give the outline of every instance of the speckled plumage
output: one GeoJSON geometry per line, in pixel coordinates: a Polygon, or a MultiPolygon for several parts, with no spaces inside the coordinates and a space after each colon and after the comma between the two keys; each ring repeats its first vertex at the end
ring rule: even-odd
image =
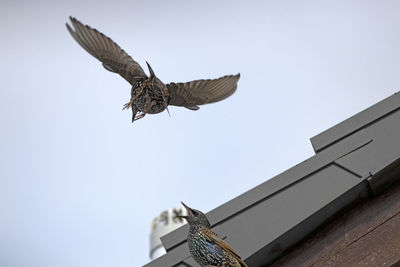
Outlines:
{"type": "Polygon", "coordinates": [[[204,214],[198,210],[192,209],[182,203],[188,212],[188,216],[179,216],[186,219],[189,223],[190,227],[187,239],[190,252],[195,261],[203,267],[207,266],[230,267],[248,267],[246,263],[241,258],[231,247],[216,234],[210,230],[210,223],[204,214]]]}
{"type": "Polygon", "coordinates": [[[200,105],[217,102],[226,98],[233,94],[236,90],[240,74],[226,76],[216,79],[197,80],[184,83],[171,83],[165,84],[157,78],[149,64],[146,61],[150,74],[148,77],[139,64],[135,61],[111,39],[95,29],[83,24],[75,18],[70,17],[73,28],[66,24],[68,30],[72,36],[79,44],[83,48],[94,57],[101,61],[105,69],[112,72],[120,74],[123,78],[131,84],[131,98],[129,102],[125,104],[123,109],[132,108],[132,122],[143,117],[147,114],[154,114],[159,113],[167,109],[169,105],[181,106],[193,110],[198,110],[200,105]],[[141,113],[136,117],[137,112],[141,113]]]}

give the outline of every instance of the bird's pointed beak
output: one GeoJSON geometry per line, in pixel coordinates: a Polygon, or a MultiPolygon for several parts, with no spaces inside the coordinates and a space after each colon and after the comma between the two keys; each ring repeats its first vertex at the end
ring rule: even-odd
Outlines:
{"type": "Polygon", "coordinates": [[[154,71],[153,70],[148,62],[146,60],[146,64],[147,64],[150,75],[150,77],[155,77],[154,71]]]}
{"type": "Polygon", "coordinates": [[[181,203],[184,207],[186,210],[188,214],[188,216],[193,216],[193,212],[190,207],[189,207],[185,204],[182,202],[181,203]]]}
{"type": "Polygon", "coordinates": [[[189,216],[177,215],[175,216],[178,218],[182,218],[187,220],[189,216]]]}

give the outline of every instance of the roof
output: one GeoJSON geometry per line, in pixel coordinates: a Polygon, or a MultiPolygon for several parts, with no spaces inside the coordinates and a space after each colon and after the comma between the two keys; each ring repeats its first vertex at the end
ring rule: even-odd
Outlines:
{"type": "MultiPolygon", "coordinates": [[[[363,200],[379,192],[393,182],[400,172],[400,93],[395,94],[316,136],[310,139],[316,154],[310,158],[207,213],[213,230],[221,236],[226,236],[226,241],[239,253],[249,266],[261,266],[271,262],[280,256],[285,250],[298,242],[344,208],[357,201],[363,200]]],[[[198,266],[190,256],[186,240],[188,224],[160,238],[162,243],[168,253],[145,265],[146,267],[185,266],[198,266]]]]}
{"type": "Polygon", "coordinates": [[[338,266],[400,266],[400,183],[397,183],[377,196],[353,205],[312,233],[275,261],[269,267],[276,267],[287,266],[306,267],[311,266],[315,267],[338,266]]]}

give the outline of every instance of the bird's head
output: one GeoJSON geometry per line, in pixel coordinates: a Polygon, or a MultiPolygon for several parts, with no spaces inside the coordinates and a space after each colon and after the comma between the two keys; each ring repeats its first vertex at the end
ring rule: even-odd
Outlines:
{"type": "Polygon", "coordinates": [[[186,210],[188,215],[186,216],[176,216],[178,217],[186,219],[190,226],[194,226],[195,227],[200,226],[204,226],[209,228],[211,226],[205,214],[200,211],[189,207],[182,202],[181,202],[184,207],[186,210]]]}

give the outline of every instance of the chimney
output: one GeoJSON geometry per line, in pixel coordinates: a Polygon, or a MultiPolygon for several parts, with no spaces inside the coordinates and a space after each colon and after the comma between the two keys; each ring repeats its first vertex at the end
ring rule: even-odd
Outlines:
{"type": "Polygon", "coordinates": [[[184,219],[175,217],[178,215],[187,215],[187,211],[182,207],[177,207],[162,212],[159,216],[155,217],[152,222],[150,238],[150,259],[153,260],[157,258],[166,253],[166,252],[161,242],[160,237],[178,228],[187,222],[184,219]]]}

